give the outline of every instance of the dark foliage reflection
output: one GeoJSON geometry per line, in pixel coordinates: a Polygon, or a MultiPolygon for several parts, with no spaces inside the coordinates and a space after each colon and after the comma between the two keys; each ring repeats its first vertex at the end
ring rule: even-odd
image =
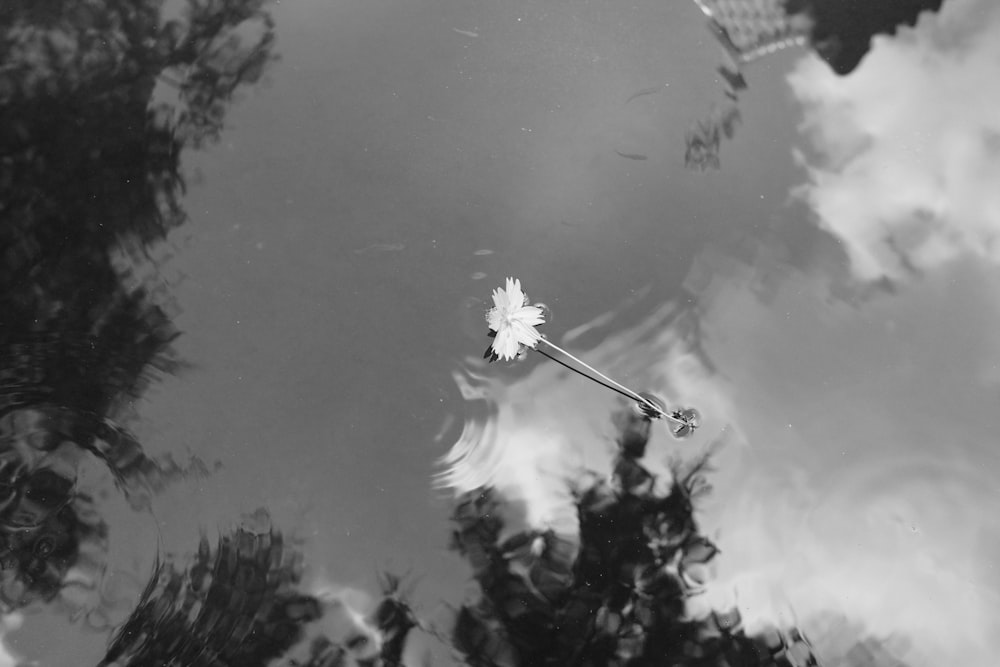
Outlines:
{"type": "Polygon", "coordinates": [[[6,614],[43,607],[68,619],[112,617],[107,601],[89,599],[80,589],[97,588],[108,567],[108,539],[128,540],[102,513],[96,495],[121,494],[137,513],[149,509],[152,495],[178,476],[209,472],[202,465],[150,459],[120,422],[152,377],[180,367],[169,346],[177,335],[168,315],[170,305],[155,288],[155,281],[136,278],[148,250],[184,220],[179,155],[184,146],[197,146],[219,135],[227,106],[239,86],[256,81],[272,56],[273,28],[262,2],[190,2],[177,20],[161,21],[162,2],[5,2],[0,10],[0,257],[0,561],[0,610],[6,614]],[[92,464],[106,467],[115,489],[80,481],[92,464]]]}
{"type": "Polygon", "coordinates": [[[700,619],[688,618],[685,600],[697,592],[718,549],[700,533],[693,517],[693,502],[709,489],[705,478],[707,456],[686,464],[674,463],[674,478],[663,492],[654,475],[641,464],[649,437],[651,421],[637,410],[621,416],[618,455],[610,477],[595,476],[573,486],[580,527],[578,535],[559,535],[551,531],[527,531],[505,537],[501,506],[507,502],[493,488],[466,494],[455,513],[454,547],[471,562],[481,593],[479,600],[460,609],[454,633],[455,642],[471,665],[490,667],[497,665],[541,666],[546,665],[816,665],[807,641],[795,630],[750,637],[741,630],[737,610],[700,619]]]}
{"type": "MultiPolygon", "coordinates": [[[[177,20],[162,21],[163,2],[111,2],[57,3],[11,2],[2,7],[0,90],[0,313],[0,564],[0,609],[6,615],[41,604],[70,619],[112,612],[74,593],[82,578],[98,589],[108,566],[107,542],[117,529],[101,516],[90,490],[77,484],[81,469],[94,460],[107,468],[116,487],[98,493],[121,493],[134,512],[148,512],[158,491],[178,477],[212,472],[197,460],[180,466],[170,458],[152,460],[120,421],[151,380],[182,367],[170,348],[178,333],[169,320],[170,302],[153,280],[137,278],[150,262],[150,250],[185,219],[179,157],[184,147],[197,147],[220,136],[227,107],[239,87],[257,81],[273,56],[274,26],[261,0],[191,0],[177,20]]],[[[192,554],[157,555],[151,578],[114,636],[100,665],[285,665],[399,664],[406,634],[416,624],[391,576],[371,622],[331,639],[322,620],[344,606],[301,591],[301,550],[282,538],[262,509],[214,544],[205,536],[192,554]]]]}

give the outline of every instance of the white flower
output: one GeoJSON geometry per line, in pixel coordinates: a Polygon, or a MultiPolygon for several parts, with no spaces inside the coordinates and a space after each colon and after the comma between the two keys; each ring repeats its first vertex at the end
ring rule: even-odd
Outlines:
{"type": "Polygon", "coordinates": [[[487,312],[486,319],[490,329],[496,333],[491,348],[500,359],[515,359],[522,345],[534,348],[541,336],[534,327],[544,323],[544,316],[540,307],[527,305],[527,297],[522,291],[520,280],[508,277],[506,281],[506,288],[496,288],[493,293],[494,307],[487,312]]]}

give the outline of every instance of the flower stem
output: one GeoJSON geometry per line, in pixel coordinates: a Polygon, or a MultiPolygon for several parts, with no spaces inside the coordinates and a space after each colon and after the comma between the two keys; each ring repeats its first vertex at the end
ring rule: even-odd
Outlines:
{"type": "MultiPolygon", "coordinates": [[[[607,376],[572,354],[545,338],[540,338],[539,340],[560,353],[573,360],[604,381],[599,383],[632,399],[647,407],[660,416],[682,425],[687,425],[684,421],[667,413],[656,404],[607,376]]],[[[538,350],[544,354],[543,350],[538,350]]],[[[591,377],[590,379],[598,381],[591,377]]]]}
{"type": "Polygon", "coordinates": [[[570,370],[602,386],[630,399],[635,399],[631,392],[622,390],[612,384],[607,383],[586,373],[567,362],[542,349],[536,349],[537,352],[570,370]]]}

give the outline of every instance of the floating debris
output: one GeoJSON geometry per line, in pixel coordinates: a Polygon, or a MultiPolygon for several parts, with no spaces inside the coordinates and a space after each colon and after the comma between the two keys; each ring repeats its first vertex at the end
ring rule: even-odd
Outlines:
{"type": "Polygon", "coordinates": [[[661,84],[655,86],[647,87],[635,92],[629,97],[628,97],[624,103],[625,105],[638,98],[656,94],[662,92],[670,84],[661,84]]]}
{"type": "Polygon", "coordinates": [[[360,255],[385,252],[393,252],[405,250],[405,245],[402,243],[376,243],[362,248],[356,249],[352,252],[357,255],[360,255]]]}
{"type": "Polygon", "coordinates": [[[642,161],[648,160],[648,156],[643,154],[635,153],[627,153],[616,150],[615,149],[615,153],[621,157],[631,160],[642,161]]]}

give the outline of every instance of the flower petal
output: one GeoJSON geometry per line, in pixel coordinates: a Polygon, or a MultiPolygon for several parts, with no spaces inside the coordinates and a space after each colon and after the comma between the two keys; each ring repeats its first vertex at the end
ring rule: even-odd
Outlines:
{"type": "Polygon", "coordinates": [[[535,329],[520,321],[514,321],[509,329],[515,338],[519,343],[534,347],[541,335],[535,329]]]}
{"type": "Polygon", "coordinates": [[[501,359],[510,360],[515,358],[519,349],[519,345],[511,329],[506,327],[498,331],[492,345],[493,349],[501,359]]]}
{"type": "Polygon", "coordinates": [[[522,306],[525,298],[521,285],[520,280],[508,277],[506,283],[507,302],[510,308],[515,308],[522,306]]]}
{"type": "Polygon", "coordinates": [[[486,313],[486,320],[490,329],[498,332],[503,323],[503,318],[499,308],[494,307],[486,313]]]}
{"type": "Polygon", "coordinates": [[[544,324],[544,313],[541,308],[534,306],[522,306],[512,314],[512,318],[523,322],[529,325],[537,325],[544,324]]]}
{"type": "Polygon", "coordinates": [[[494,303],[494,308],[503,310],[507,305],[507,297],[505,291],[501,288],[496,288],[493,292],[492,296],[494,303]]]}

